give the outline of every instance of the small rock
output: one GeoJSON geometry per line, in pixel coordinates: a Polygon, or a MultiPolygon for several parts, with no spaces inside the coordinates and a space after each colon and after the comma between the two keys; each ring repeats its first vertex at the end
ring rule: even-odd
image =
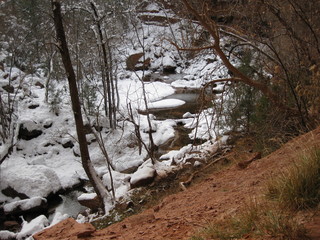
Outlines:
{"type": "Polygon", "coordinates": [[[6,85],[1,87],[3,88],[3,89],[9,93],[14,93],[14,87],[11,85],[6,85]]]}
{"type": "Polygon", "coordinates": [[[14,231],[17,230],[21,228],[20,224],[16,221],[5,221],[3,224],[3,225],[5,229],[14,231]]]}
{"type": "Polygon", "coordinates": [[[28,108],[30,109],[34,109],[39,107],[41,105],[37,104],[31,104],[33,105],[29,105],[28,108]]]}
{"type": "Polygon", "coordinates": [[[130,182],[132,188],[138,187],[145,186],[153,182],[156,176],[157,175],[155,169],[154,170],[153,166],[149,166],[148,164],[143,164],[132,176],[130,182]]]}
{"type": "Polygon", "coordinates": [[[41,88],[42,90],[45,86],[40,82],[38,80],[35,84],[35,86],[37,86],[41,88]]]}
{"type": "Polygon", "coordinates": [[[73,142],[71,140],[69,141],[68,141],[65,143],[61,145],[65,148],[73,148],[74,146],[73,142]]]}
{"type": "Polygon", "coordinates": [[[10,213],[12,215],[22,215],[23,213],[32,212],[36,212],[46,210],[48,205],[47,206],[47,201],[45,198],[37,197],[32,197],[34,198],[21,200],[10,203],[5,204],[3,207],[6,214],[10,213]]]}
{"type": "Polygon", "coordinates": [[[97,195],[95,194],[83,194],[78,197],[78,202],[82,205],[88,208],[89,208],[94,211],[99,209],[101,207],[101,203],[97,195]]]}

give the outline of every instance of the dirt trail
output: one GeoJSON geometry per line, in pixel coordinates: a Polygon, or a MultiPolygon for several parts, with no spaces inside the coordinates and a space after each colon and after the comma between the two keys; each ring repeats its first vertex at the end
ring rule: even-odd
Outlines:
{"type": "MultiPolygon", "coordinates": [[[[258,197],[263,194],[266,181],[272,176],[288,166],[292,162],[306,149],[315,146],[320,146],[320,127],[315,130],[299,137],[291,141],[278,150],[266,157],[252,162],[246,169],[241,169],[236,164],[218,173],[214,173],[199,184],[193,186],[182,192],[168,196],[162,200],[160,204],[137,215],[132,216],[121,222],[112,225],[105,229],[96,231],[89,237],[81,239],[100,240],[112,239],[125,240],[131,240],[135,239],[139,240],[160,239],[171,240],[187,239],[196,231],[209,221],[222,218],[235,211],[250,199],[258,197]]],[[[45,239],[50,240],[75,239],[79,239],[76,234],[70,235],[66,224],[61,223],[35,236],[36,240],[45,239]],[[64,225],[64,230],[60,227],[64,225]]],[[[320,216],[315,216],[306,227],[311,230],[310,235],[315,240],[320,238],[320,216]]]]}

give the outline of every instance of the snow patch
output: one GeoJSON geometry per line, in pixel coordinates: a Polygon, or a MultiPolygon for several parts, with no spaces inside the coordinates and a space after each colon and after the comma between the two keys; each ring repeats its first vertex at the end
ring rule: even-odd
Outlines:
{"type": "Polygon", "coordinates": [[[136,185],[140,182],[154,177],[156,172],[152,163],[151,160],[148,160],[141,166],[139,168],[134,174],[132,174],[130,182],[131,185],[136,185]]]}
{"type": "Polygon", "coordinates": [[[11,212],[16,209],[18,208],[21,210],[25,211],[30,209],[36,207],[40,206],[41,204],[46,202],[48,201],[44,198],[40,197],[32,197],[34,198],[26,199],[9,203],[4,205],[3,208],[6,213],[11,212]]]}
{"type": "Polygon", "coordinates": [[[57,175],[54,170],[45,166],[35,165],[21,165],[9,166],[7,170],[2,172],[2,178],[1,185],[7,186],[11,186],[15,190],[20,193],[24,194],[31,198],[34,197],[47,197],[50,193],[54,193],[58,191],[61,187],[60,181],[57,175]]]}
{"type": "Polygon", "coordinates": [[[47,226],[49,225],[49,222],[45,215],[41,215],[29,222],[25,221],[23,221],[22,227],[21,231],[17,234],[17,239],[20,240],[24,239],[29,236],[33,235],[33,234],[42,230],[47,226]]]}
{"type": "MultiPolygon", "coordinates": [[[[158,101],[149,103],[148,106],[149,109],[156,109],[169,108],[173,108],[184,105],[185,103],[185,101],[177,99],[165,99],[158,101]]],[[[144,110],[146,109],[142,109],[140,110],[144,110]]]]}

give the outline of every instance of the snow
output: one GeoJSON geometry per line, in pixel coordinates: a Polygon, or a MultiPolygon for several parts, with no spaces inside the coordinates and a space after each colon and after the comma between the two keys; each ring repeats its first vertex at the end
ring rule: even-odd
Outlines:
{"type": "Polygon", "coordinates": [[[132,174],[130,182],[131,185],[134,185],[142,180],[147,179],[154,177],[155,173],[156,172],[152,163],[151,164],[151,160],[149,160],[139,167],[139,169],[133,174],[132,174]]]}
{"type": "MultiPolygon", "coordinates": [[[[227,129],[215,129],[214,123],[217,119],[214,112],[211,108],[203,110],[200,114],[184,113],[183,119],[173,120],[157,120],[156,116],[150,115],[154,143],[158,146],[175,137],[177,122],[182,122],[186,128],[191,130],[189,138],[209,140],[218,144],[206,143],[196,147],[191,144],[169,152],[160,157],[161,162],[157,162],[153,165],[150,160],[144,161],[148,157],[147,152],[143,147],[140,151],[133,123],[128,121],[129,103],[132,108],[134,121],[140,126],[141,137],[147,146],[150,144],[149,133],[149,125],[146,115],[139,114],[139,110],[145,110],[144,89],[148,108],[153,110],[175,108],[187,103],[181,99],[163,99],[175,93],[176,88],[189,89],[198,89],[211,80],[227,76],[227,71],[223,68],[218,60],[208,63],[205,59],[212,58],[212,52],[189,61],[188,67],[180,67],[184,64],[175,48],[166,41],[160,41],[166,36],[170,37],[170,30],[165,27],[150,25],[146,26],[142,25],[145,29],[139,31],[140,36],[144,36],[146,58],[151,57],[151,70],[133,72],[127,71],[119,63],[118,74],[118,83],[120,103],[120,108],[118,113],[118,129],[111,131],[107,128],[107,118],[101,117],[99,121],[104,127],[101,134],[111,162],[114,168],[111,172],[117,200],[126,196],[133,185],[145,178],[151,178],[155,175],[164,176],[175,168],[172,164],[184,164],[187,158],[195,156],[191,151],[214,151],[225,141],[224,137],[220,138],[227,129]],[[162,81],[142,82],[143,77],[169,66],[178,66],[176,71],[182,74],[177,74],[174,79],[170,75],[161,77],[162,81]]],[[[17,81],[12,83],[17,90],[20,79],[24,79],[24,84],[17,94],[19,108],[17,112],[18,122],[29,130],[42,130],[42,135],[29,141],[14,138],[15,147],[12,153],[0,166],[1,177],[0,190],[10,187],[18,192],[27,195],[29,199],[10,198],[0,193],[0,202],[8,212],[19,206],[23,211],[39,205],[49,194],[56,193],[60,190],[71,188],[79,183],[84,179],[88,179],[82,167],[77,140],[73,115],[66,85],[66,81],[53,81],[54,87],[59,93],[61,101],[58,107],[58,117],[52,110],[52,105],[45,103],[45,90],[33,84],[38,81],[44,84],[46,79],[43,75],[27,74],[16,68],[12,68],[12,77],[17,76],[17,81]],[[62,145],[70,141],[75,145],[71,148],[64,148],[62,145]],[[27,108],[32,104],[40,106],[34,109],[27,108]]],[[[110,188],[111,184],[110,176],[105,159],[93,135],[87,135],[90,156],[98,175],[102,178],[104,185],[110,188]]],[[[51,225],[71,215],[77,214],[76,200],[63,196],[64,205],[59,206],[51,220],[51,225]]],[[[116,61],[124,63],[126,56],[143,50],[136,39],[136,33],[132,32],[127,35],[128,40],[124,42],[116,61]]],[[[48,220],[44,216],[40,216],[29,223],[24,222],[22,231],[17,238],[24,238],[48,225],[48,220]]],[[[152,3],[146,9],[154,14],[165,15],[156,3],[152,3]]],[[[0,158],[8,152],[8,145],[4,144],[0,146],[0,158]]],[[[80,199],[93,197],[96,193],[89,193],[79,196],[80,199]]],[[[0,85],[5,85],[8,81],[3,78],[4,72],[0,76],[0,85]]],[[[225,88],[225,84],[219,84],[213,89],[221,91],[225,88]]],[[[179,24],[172,24],[173,31],[179,31],[179,24]]],[[[10,72],[7,66],[5,71],[10,72]]]]}
{"type": "Polygon", "coordinates": [[[11,212],[15,209],[19,207],[20,210],[28,210],[35,207],[39,206],[43,203],[45,203],[47,202],[45,198],[39,197],[33,197],[33,198],[17,201],[9,203],[4,205],[3,208],[6,213],[11,212]]]}
{"type": "Polygon", "coordinates": [[[57,210],[54,215],[52,220],[51,221],[50,226],[52,226],[60,222],[61,221],[65,220],[65,219],[69,218],[69,215],[67,214],[62,214],[61,212],[57,212],[57,210]]]}
{"type": "Polygon", "coordinates": [[[82,194],[78,197],[79,202],[80,201],[85,200],[91,200],[97,197],[97,194],[95,193],[84,193],[82,194]]]}
{"type": "MultiPolygon", "coordinates": [[[[127,193],[130,188],[130,182],[131,174],[128,174],[120,173],[116,171],[112,171],[113,185],[113,186],[115,189],[116,200],[122,197],[127,193]]],[[[110,175],[111,174],[107,173],[103,176],[103,181],[104,185],[108,187],[110,190],[111,186],[111,182],[110,175]]]]}
{"type": "Polygon", "coordinates": [[[160,10],[158,5],[154,3],[150,3],[146,8],[146,10],[152,12],[156,12],[160,11],[160,10]]]}
{"type": "Polygon", "coordinates": [[[49,222],[45,215],[41,215],[29,222],[23,221],[22,227],[21,231],[17,234],[17,239],[20,240],[24,239],[29,236],[33,235],[33,234],[42,230],[47,226],[49,225],[49,222]]]}
{"type": "Polygon", "coordinates": [[[167,141],[175,136],[175,132],[174,127],[176,126],[176,122],[172,120],[168,119],[164,121],[162,121],[160,122],[156,132],[154,134],[153,132],[153,137],[154,143],[158,146],[165,143],[167,141]]]}
{"type": "Polygon", "coordinates": [[[190,144],[188,145],[183,147],[179,150],[173,150],[165,154],[160,157],[160,160],[170,160],[172,161],[183,160],[183,159],[187,153],[191,151],[193,147],[192,144],[190,144]]]}
{"type": "Polygon", "coordinates": [[[25,195],[31,198],[34,197],[47,197],[50,193],[54,193],[58,191],[61,187],[60,181],[55,171],[48,167],[40,165],[27,165],[23,160],[23,159],[16,156],[15,165],[5,166],[12,162],[7,161],[1,166],[2,178],[0,185],[2,190],[8,186],[12,187],[16,191],[25,195]]]}
{"type": "Polygon", "coordinates": [[[2,230],[1,232],[0,230],[0,239],[3,240],[16,239],[17,234],[6,230],[2,230]]]}
{"type": "MultiPolygon", "coordinates": [[[[149,109],[155,109],[170,108],[174,108],[185,104],[185,101],[177,99],[163,99],[165,100],[161,100],[154,102],[149,103],[148,106],[149,109]]],[[[145,108],[143,108],[139,110],[145,110],[145,108]]]]}

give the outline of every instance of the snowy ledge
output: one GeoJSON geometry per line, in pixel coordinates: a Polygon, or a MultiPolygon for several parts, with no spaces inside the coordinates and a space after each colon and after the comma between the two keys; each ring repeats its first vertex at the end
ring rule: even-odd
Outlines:
{"type": "MultiPolygon", "coordinates": [[[[185,101],[177,99],[163,99],[158,101],[149,103],[148,106],[149,109],[160,109],[173,108],[181,106],[185,104],[185,101]]],[[[142,107],[138,110],[144,111],[146,110],[145,107],[142,107]]]]}

